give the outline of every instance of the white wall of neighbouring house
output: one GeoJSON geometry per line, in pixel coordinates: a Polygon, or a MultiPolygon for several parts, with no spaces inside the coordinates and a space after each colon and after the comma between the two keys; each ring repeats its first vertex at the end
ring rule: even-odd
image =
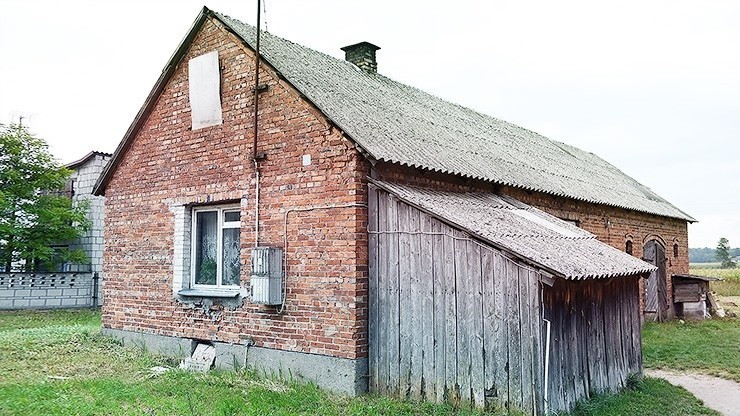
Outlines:
{"type": "Polygon", "coordinates": [[[70,249],[79,248],[86,252],[90,262],[89,266],[65,265],[65,271],[87,271],[98,272],[102,278],[103,233],[104,219],[104,197],[91,195],[93,188],[111,156],[105,154],[96,154],[82,164],[74,168],[70,179],[73,183],[74,192],[72,199],[76,204],[86,200],[90,202],[89,217],[91,221],[91,227],[81,238],[70,245],[70,249]]]}

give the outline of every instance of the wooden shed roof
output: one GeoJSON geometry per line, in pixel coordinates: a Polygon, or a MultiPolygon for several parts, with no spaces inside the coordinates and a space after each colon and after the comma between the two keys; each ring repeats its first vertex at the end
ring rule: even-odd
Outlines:
{"type": "Polygon", "coordinates": [[[703,276],[688,274],[673,274],[672,277],[675,278],[679,278],[689,280],[699,280],[708,282],[715,281],[719,281],[723,280],[722,278],[703,276]]]}
{"type": "Polygon", "coordinates": [[[656,267],[599,241],[594,235],[569,223],[510,197],[488,193],[456,192],[434,190],[393,183],[371,180],[371,184],[395,195],[403,201],[420,209],[496,247],[511,253],[566,279],[573,280],[605,278],[647,274],[654,271],[656,267]]]}

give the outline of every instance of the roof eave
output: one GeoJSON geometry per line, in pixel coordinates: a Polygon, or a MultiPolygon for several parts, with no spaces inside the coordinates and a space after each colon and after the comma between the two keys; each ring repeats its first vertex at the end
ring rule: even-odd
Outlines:
{"type": "Polygon", "coordinates": [[[642,278],[647,278],[654,271],[658,268],[653,266],[650,268],[641,269],[630,271],[632,272],[616,273],[593,274],[579,275],[571,275],[565,276],[565,280],[572,280],[576,281],[580,280],[599,279],[622,278],[632,276],[638,276],[642,278]]]}
{"type": "Polygon", "coordinates": [[[85,163],[92,158],[97,155],[105,157],[109,157],[113,155],[104,152],[96,151],[92,151],[87,154],[81,158],[73,162],[68,163],[64,165],[65,168],[70,169],[74,169],[79,166],[85,163]]]}
{"type": "Polygon", "coordinates": [[[625,210],[632,211],[669,218],[695,223],[699,221],[694,218],[667,201],[665,202],[682,214],[684,216],[662,214],[645,210],[597,201],[549,191],[533,187],[526,186],[498,179],[494,179],[479,175],[466,174],[462,172],[418,164],[387,158],[381,158],[376,160],[392,164],[454,176],[461,178],[477,180],[497,185],[500,185],[532,192],[536,192],[556,197],[566,198],[587,203],[606,206],[625,210]]]}

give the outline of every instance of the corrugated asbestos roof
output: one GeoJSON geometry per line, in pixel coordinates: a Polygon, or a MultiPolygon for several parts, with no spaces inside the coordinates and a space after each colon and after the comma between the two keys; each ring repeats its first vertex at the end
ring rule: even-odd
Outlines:
{"type": "Polygon", "coordinates": [[[510,197],[484,193],[447,192],[371,180],[371,184],[395,195],[402,200],[491,244],[568,279],[576,280],[606,278],[651,273],[656,267],[597,240],[593,234],[510,197]]]}
{"type": "Polygon", "coordinates": [[[689,279],[690,280],[692,279],[705,281],[709,282],[714,281],[721,281],[725,279],[715,277],[701,276],[697,275],[685,274],[673,274],[672,277],[675,278],[689,279]]]}
{"type": "MultiPolygon", "coordinates": [[[[261,55],[374,159],[494,182],[544,193],[691,221],[694,219],[599,157],[566,144],[550,140],[532,131],[449,102],[376,73],[363,72],[352,64],[263,32],[261,39],[261,55]]],[[[253,48],[256,28],[214,11],[215,15],[253,48]]]]}
{"type": "Polygon", "coordinates": [[[87,154],[81,158],[73,162],[68,163],[64,166],[69,169],[74,169],[85,163],[92,158],[97,155],[109,158],[112,157],[112,154],[98,151],[92,151],[87,154]]]}

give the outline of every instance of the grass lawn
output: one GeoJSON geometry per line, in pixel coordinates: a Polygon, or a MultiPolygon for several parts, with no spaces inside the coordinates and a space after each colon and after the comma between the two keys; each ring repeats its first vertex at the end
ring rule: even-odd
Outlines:
{"type": "MultiPolygon", "coordinates": [[[[24,311],[20,312],[0,312],[0,343],[4,350],[0,358],[0,415],[268,415],[478,415],[482,412],[449,406],[405,402],[374,396],[366,396],[352,399],[329,394],[312,385],[288,383],[262,378],[246,372],[211,372],[205,375],[173,371],[157,376],[151,375],[149,368],[158,365],[173,367],[178,363],[166,358],[153,356],[133,348],[126,348],[99,333],[100,313],[92,311],[66,311],[40,312],[24,311]]],[[[627,392],[619,395],[603,396],[581,405],[574,415],[661,415],[675,410],[675,414],[714,414],[684,390],[659,380],[649,378],[638,382],[627,392]]]]}
{"type": "Polygon", "coordinates": [[[587,402],[578,405],[570,415],[577,416],[618,416],[629,415],[652,416],[677,415],[720,415],[715,411],[704,407],[698,399],[684,389],[674,386],[663,379],[645,378],[619,395],[606,395],[598,396],[587,402]]]}
{"type": "Polygon", "coordinates": [[[691,322],[646,323],[643,329],[643,351],[644,367],[649,368],[661,368],[681,370],[690,370],[719,376],[740,382],[740,319],[733,318],[715,319],[691,322]]]}
{"type": "Polygon", "coordinates": [[[164,357],[155,357],[133,348],[126,348],[99,333],[100,313],[92,311],[67,311],[39,312],[26,311],[22,312],[0,312],[0,344],[5,349],[0,359],[0,415],[269,415],[421,415],[474,415],[482,413],[466,409],[456,409],[452,406],[411,403],[370,396],[352,399],[331,395],[312,385],[274,381],[243,372],[214,372],[200,374],[172,371],[159,376],[151,376],[149,369],[157,365],[175,367],[178,363],[164,357]]]}

